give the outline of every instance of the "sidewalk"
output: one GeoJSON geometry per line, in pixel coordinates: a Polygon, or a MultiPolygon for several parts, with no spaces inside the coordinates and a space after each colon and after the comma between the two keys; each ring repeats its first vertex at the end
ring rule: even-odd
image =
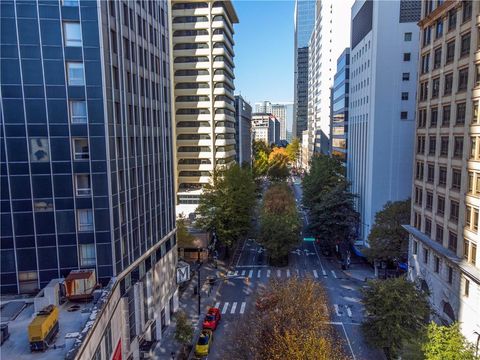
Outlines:
{"type": "Polygon", "coordinates": [[[359,281],[366,282],[364,281],[375,279],[375,274],[374,269],[373,269],[369,266],[366,264],[358,263],[354,263],[349,266],[348,270],[342,270],[343,273],[348,276],[359,281]]]}
{"type": "MultiPolygon", "coordinates": [[[[221,261],[217,261],[218,265],[216,270],[211,263],[204,263],[200,271],[201,279],[200,283],[201,289],[201,314],[199,318],[198,313],[198,295],[194,294],[194,290],[197,285],[197,279],[198,273],[193,277],[185,290],[179,297],[179,310],[186,312],[194,327],[194,334],[193,339],[196,339],[200,329],[199,322],[203,318],[206,307],[212,304],[216,301],[217,291],[222,281],[218,279],[216,283],[211,289],[211,293],[208,294],[209,285],[206,282],[207,276],[214,276],[221,272],[226,274],[227,270],[225,264],[221,261]]],[[[154,359],[172,359],[172,352],[178,354],[181,346],[174,340],[175,330],[175,320],[173,319],[163,335],[161,340],[157,345],[154,352],[155,354],[154,359]]],[[[195,340],[192,340],[193,345],[195,340]]]]}

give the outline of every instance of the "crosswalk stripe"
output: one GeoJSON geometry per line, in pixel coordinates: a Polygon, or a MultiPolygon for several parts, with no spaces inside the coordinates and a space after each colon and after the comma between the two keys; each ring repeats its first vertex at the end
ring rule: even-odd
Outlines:
{"type": "Polygon", "coordinates": [[[261,270],[258,270],[257,275],[258,278],[262,277],[261,276],[261,270]]]}
{"type": "Polygon", "coordinates": [[[338,278],[337,277],[335,273],[334,270],[331,270],[331,272],[334,278],[338,278]]]}
{"type": "Polygon", "coordinates": [[[317,270],[313,270],[313,274],[315,278],[318,278],[318,275],[317,270]]]}
{"type": "Polygon", "coordinates": [[[237,306],[237,302],[233,302],[232,307],[230,313],[233,314],[234,314],[237,306]]]}
{"type": "Polygon", "coordinates": [[[243,270],[241,274],[243,276],[245,276],[246,272],[246,270],[243,270]]]}
{"type": "Polygon", "coordinates": [[[245,310],[246,302],[242,302],[240,309],[240,314],[243,314],[245,310]]]}
{"type": "Polygon", "coordinates": [[[234,273],[232,271],[228,271],[227,276],[232,276],[234,273]]]}
{"type": "Polygon", "coordinates": [[[290,277],[290,271],[291,270],[287,269],[287,277],[290,277]]]}
{"type": "Polygon", "coordinates": [[[249,273],[248,277],[249,276],[251,279],[253,276],[253,270],[250,270],[249,273]]]}
{"type": "Polygon", "coordinates": [[[225,303],[222,310],[222,314],[225,314],[228,308],[229,302],[225,302],[225,303]]]}
{"type": "Polygon", "coordinates": [[[238,271],[235,271],[234,274],[234,276],[238,276],[238,271]]]}
{"type": "Polygon", "coordinates": [[[341,316],[339,312],[339,308],[337,304],[334,304],[334,308],[337,316],[341,316]]]}
{"type": "Polygon", "coordinates": [[[214,307],[217,308],[219,308],[220,304],[220,302],[216,302],[214,307]]]}
{"type": "Polygon", "coordinates": [[[281,275],[281,270],[277,270],[277,277],[280,277],[281,275]]]}
{"type": "Polygon", "coordinates": [[[349,317],[352,317],[352,312],[349,306],[346,306],[347,310],[347,313],[349,317]]]}
{"type": "Polygon", "coordinates": [[[271,274],[271,270],[269,268],[267,271],[267,278],[269,278],[271,274]]]}
{"type": "Polygon", "coordinates": [[[322,270],[323,276],[327,276],[327,274],[325,270],[322,270]]]}

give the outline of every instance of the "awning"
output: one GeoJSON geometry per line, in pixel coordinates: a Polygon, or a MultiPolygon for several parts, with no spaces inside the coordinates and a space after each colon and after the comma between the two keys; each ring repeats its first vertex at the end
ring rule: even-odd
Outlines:
{"type": "Polygon", "coordinates": [[[354,245],[352,245],[353,251],[356,256],[365,258],[367,257],[363,254],[361,250],[365,249],[363,248],[365,247],[358,247],[354,245]]]}

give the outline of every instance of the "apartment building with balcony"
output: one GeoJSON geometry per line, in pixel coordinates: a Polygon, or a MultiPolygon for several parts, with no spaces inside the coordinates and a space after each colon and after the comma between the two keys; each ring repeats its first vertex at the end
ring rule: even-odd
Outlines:
{"type": "Polygon", "coordinates": [[[171,103],[170,96],[170,28],[168,22],[169,7],[167,1],[1,1],[1,46],[0,63],[1,73],[0,176],[1,293],[26,294],[35,293],[55,278],[65,278],[72,270],[93,269],[99,284],[114,287],[116,296],[108,299],[108,311],[102,313],[102,327],[92,323],[96,332],[82,358],[93,358],[93,352],[106,359],[118,345],[125,359],[134,354],[142,338],[159,339],[167,326],[177,300],[175,273],[177,256],[175,232],[171,103]],[[108,345],[104,340],[108,331],[108,345]]]}
{"type": "Polygon", "coordinates": [[[480,117],[479,112],[480,90],[480,3],[476,1],[455,1],[422,2],[422,18],[420,22],[420,60],[418,70],[417,112],[411,223],[404,227],[410,232],[409,255],[409,279],[417,282],[430,293],[430,300],[438,321],[444,323],[459,322],[463,333],[471,342],[477,342],[480,331],[480,257],[478,249],[480,238],[478,231],[480,207],[480,117]]]}
{"type": "Polygon", "coordinates": [[[174,122],[174,140],[175,156],[174,165],[176,176],[175,190],[176,194],[177,214],[183,213],[187,215],[194,212],[204,185],[210,182],[213,171],[219,166],[227,165],[235,161],[235,115],[234,92],[234,43],[233,39],[234,25],[238,20],[234,7],[230,1],[181,1],[173,0],[170,20],[172,29],[172,57],[174,122]]]}

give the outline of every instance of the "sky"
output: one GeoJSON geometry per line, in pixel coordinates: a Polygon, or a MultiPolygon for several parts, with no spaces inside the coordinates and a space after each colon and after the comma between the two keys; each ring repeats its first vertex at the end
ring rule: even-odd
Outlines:
{"type": "Polygon", "coordinates": [[[294,4],[294,0],[264,0],[260,1],[244,0],[232,0],[239,19],[239,24],[234,25],[235,32],[234,36],[235,46],[235,93],[240,93],[252,106],[256,101],[268,100],[275,102],[293,101],[294,89],[294,4]]]}

